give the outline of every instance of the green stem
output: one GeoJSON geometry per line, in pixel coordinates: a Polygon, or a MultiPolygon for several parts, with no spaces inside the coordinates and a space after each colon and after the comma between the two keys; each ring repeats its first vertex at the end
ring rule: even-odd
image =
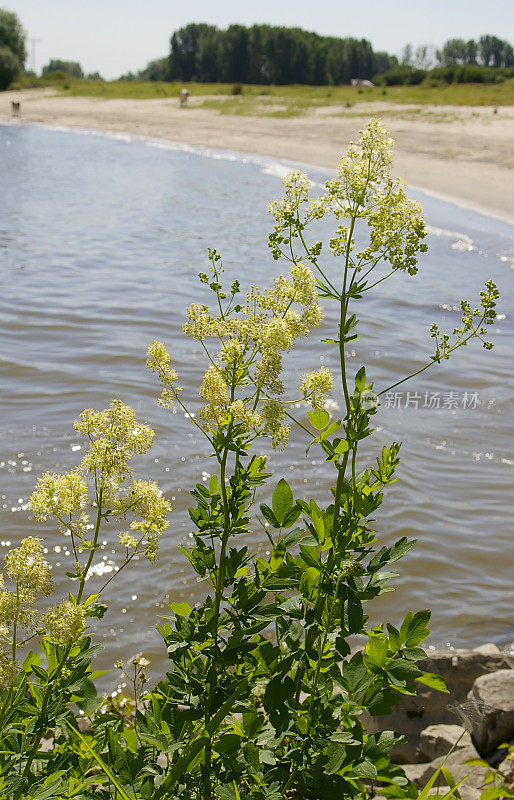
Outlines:
{"type": "MultiPolygon", "coordinates": [[[[219,637],[219,622],[221,602],[224,589],[224,583],[226,552],[230,535],[230,514],[226,482],[226,467],[229,450],[228,444],[231,436],[233,424],[232,417],[227,429],[224,449],[220,462],[220,480],[224,514],[224,523],[218,567],[218,571],[215,588],[214,613],[213,617],[214,637],[214,650],[217,655],[219,637]]],[[[212,742],[210,738],[205,747],[202,781],[203,786],[202,791],[204,800],[208,800],[212,797],[211,786],[211,774],[212,742]]],[[[210,718],[210,705],[215,688],[217,671],[216,661],[214,657],[211,661],[209,670],[210,674],[208,693],[205,712],[205,727],[207,728],[210,718]]],[[[234,399],[235,389],[235,379],[236,365],[234,364],[231,392],[231,403],[234,399]]]]}
{"type": "Polygon", "coordinates": [[[6,711],[9,704],[12,698],[12,691],[13,693],[12,687],[9,687],[5,700],[0,711],[0,732],[2,731],[2,727],[6,711]]]}
{"type": "MultiPolygon", "coordinates": [[[[23,773],[24,778],[28,776],[30,769],[39,747],[44,727],[48,703],[53,689],[57,682],[67,661],[72,645],[71,641],[65,648],[62,656],[46,687],[41,706],[41,710],[38,716],[35,736],[23,773]]],[[[77,597],[77,604],[81,603],[87,575],[94,557],[98,541],[100,527],[102,516],[102,499],[103,491],[101,487],[97,495],[97,514],[94,534],[89,556],[80,581],[79,591],[77,597]]]]}

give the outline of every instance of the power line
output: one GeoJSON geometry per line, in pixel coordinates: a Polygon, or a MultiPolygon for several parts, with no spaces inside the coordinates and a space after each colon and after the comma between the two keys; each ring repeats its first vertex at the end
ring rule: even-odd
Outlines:
{"type": "Polygon", "coordinates": [[[31,47],[31,70],[36,73],[36,44],[42,42],[42,39],[33,37],[29,39],[31,47]]]}

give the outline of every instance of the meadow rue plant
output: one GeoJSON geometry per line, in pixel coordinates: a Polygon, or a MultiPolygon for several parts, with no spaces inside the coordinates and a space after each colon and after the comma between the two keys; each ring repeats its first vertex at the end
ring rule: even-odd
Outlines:
{"type": "Polygon", "coordinates": [[[0,754],[0,787],[14,800],[48,789],[46,781],[55,772],[55,791],[61,786],[62,771],[46,770],[40,760],[39,747],[44,732],[55,726],[55,739],[64,742],[69,734],[65,722],[74,718],[69,709],[72,701],[83,713],[92,711],[102,702],[97,697],[90,665],[95,649],[86,633],[86,618],[102,618],[107,607],[99,598],[115,576],[141,551],[151,562],[156,560],[159,538],[169,525],[167,518],[171,506],[156,482],[133,478],[132,457],[148,452],[155,434],[149,426],[138,421],[132,408],[117,399],[104,411],[86,409],[75,423],[75,430],[87,438],[88,445],[79,467],[64,474],[48,472],[39,478],[30,500],[30,507],[36,521],[54,520],[61,534],[70,537],[73,560],[67,573],[76,592],[42,610],[38,606],[39,601],[52,593],[51,568],[44,556],[42,539],[28,537],[6,555],[6,574],[15,587],[8,591],[2,577],[0,583],[0,686],[3,690],[0,700],[0,732],[3,749],[0,754]],[[122,549],[118,563],[110,578],[92,595],[85,596],[86,583],[93,573],[105,526],[112,526],[122,549]],[[27,644],[39,640],[41,654],[27,651],[27,644]],[[22,664],[17,657],[18,651],[25,651],[22,664]]]}
{"type": "MultiPolygon", "coordinates": [[[[157,628],[167,646],[168,673],[147,691],[146,660],[141,654],[119,667],[132,684],[134,702],[97,701],[89,666],[92,649],[83,632],[85,617],[104,614],[96,595],[84,599],[84,587],[98,547],[100,524],[133,520],[118,533],[125,568],[139,551],[155,559],[158,538],[167,526],[168,503],[155,483],[133,479],[131,458],[148,451],[154,431],[136,420],[133,410],[116,399],[106,411],[85,410],[75,428],[90,441],[80,467],[63,476],[47,473],[39,481],[30,504],[37,519],[54,518],[62,532],[71,535],[75,564],[68,574],[79,590],[38,618],[46,628],[46,670],[34,655],[25,663],[16,706],[9,650],[0,657],[4,685],[2,721],[9,745],[0,762],[0,775],[11,796],[150,800],[335,800],[372,797],[378,781],[382,797],[419,797],[390,753],[403,738],[391,731],[369,734],[363,716],[387,715],[403,695],[414,694],[419,683],[444,691],[442,679],[418,669],[431,612],[408,612],[400,626],[370,623],[365,605],[391,589],[392,568],[415,544],[403,537],[391,545],[382,544],[373,519],[398,468],[400,445],[383,446],[374,463],[361,454],[361,442],[373,434],[372,421],[384,392],[449,358],[459,348],[478,338],[488,350],[487,329],[496,320],[497,287],[488,280],[477,309],[462,300],[462,321],[450,335],[431,327],[436,352],[411,375],[401,377],[389,388],[376,387],[363,365],[353,374],[347,359],[348,344],[361,335],[356,309],[375,286],[399,273],[415,276],[426,233],[420,204],[407,197],[404,182],[391,177],[392,142],[381,122],[372,119],[351,145],[323,195],[312,199],[309,179],[297,169],[284,180],[284,197],[269,204],[275,223],[268,242],[274,259],[286,261],[286,268],[267,289],[251,286],[243,298],[237,278],[226,288],[220,254],[209,250],[210,271],[198,275],[214,302],[193,303],[187,310],[183,333],[200,343],[206,359],[197,397],[186,398],[166,345],[156,340],[148,348],[147,365],[161,383],[160,405],[179,406],[202,435],[215,465],[208,483],[199,482],[192,491],[191,532],[181,550],[207,594],[194,608],[185,600],[173,603],[157,628]],[[293,428],[305,441],[306,451],[317,447],[332,471],[334,481],[326,496],[296,497],[283,477],[271,484],[264,447],[285,448],[293,428]],[[311,335],[324,320],[322,302],[337,304],[339,323],[323,344],[337,351],[337,375],[322,367],[298,376],[298,391],[288,397],[283,382],[284,362],[297,341],[311,335]],[[316,222],[332,218],[335,228],[327,244],[311,239],[316,222]],[[56,745],[48,758],[40,752],[41,734],[51,723],[56,729],[56,745]],[[344,403],[340,418],[332,418],[326,408],[328,396],[340,386],[344,403]],[[269,543],[267,554],[250,552],[247,537],[258,528],[269,543]],[[28,691],[34,706],[28,731],[20,732],[21,709],[28,691]],[[91,730],[80,732],[69,703],[91,717],[91,730]]],[[[2,637],[12,621],[12,592],[0,619],[2,637]]],[[[33,582],[46,592],[43,567],[32,567],[33,582]]],[[[28,598],[27,614],[37,598],[28,598]]]]}
{"type": "MultiPolygon", "coordinates": [[[[270,289],[251,288],[241,302],[239,280],[225,290],[220,254],[210,249],[211,271],[198,277],[214,294],[214,310],[205,302],[190,306],[183,332],[201,343],[208,364],[198,392],[203,405],[193,409],[175,387],[179,377],[162,342],[150,344],[147,363],[163,383],[162,404],[179,403],[192,423],[203,432],[220,467],[207,484],[198,484],[192,493],[196,503],[189,511],[193,523],[192,544],[181,548],[209,593],[194,609],[186,601],[171,604],[172,616],[158,628],[166,642],[171,672],[152,690],[144,721],[149,731],[162,730],[163,714],[177,749],[169,758],[153,795],[141,776],[141,791],[154,797],[235,798],[318,798],[367,797],[370,781],[380,781],[383,795],[415,796],[400,768],[390,764],[390,752],[401,739],[393,733],[367,734],[360,715],[387,714],[403,694],[415,693],[416,682],[445,690],[441,679],[422,672],[415,664],[425,654],[420,645],[428,633],[429,611],[409,612],[398,630],[393,625],[370,627],[364,605],[386,590],[394,574],[387,570],[415,544],[403,538],[391,546],[378,546],[372,519],[399,464],[399,443],[382,448],[375,465],[360,462],[359,443],[373,433],[370,423],[385,389],[376,389],[363,367],[350,376],[345,351],[358,334],[358,318],[350,307],[381,282],[399,272],[416,275],[418,255],[427,249],[421,205],[407,197],[404,182],[391,177],[392,143],[380,121],[372,120],[348,150],[323,197],[311,198],[310,180],[298,169],[285,178],[285,197],[269,204],[276,223],[268,241],[274,258],[286,261],[289,271],[276,278],[270,289]],[[307,449],[318,445],[335,472],[334,485],[325,505],[320,498],[296,498],[283,478],[275,485],[271,505],[260,503],[261,518],[252,511],[256,490],[270,479],[260,447],[261,437],[269,437],[273,447],[286,447],[292,424],[307,436],[307,449]],[[326,366],[300,376],[299,397],[286,398],[282,376],[283,360],[298,338],[308,336],[324,319],[320,299],[338,303],[340,324],[326,344],[337,347],[344,404],[343,418],[332,420],[324,407],[335,378],[326,366]],[[271,549],[269,557],[251,556],[243,537],[256,523],[263,521],[271,549]],[[323,242],[309,240],[314,222],[333,216],[336,229],[328,244],[329,265],[321,264],[323,242]],[[311,406],[307,422],[291,413],[301,399],[311,406]],[[362,649],[352,654],[349,642],[355,634],[366,637],[362,649]]],[[[482,296],[482,313],[472,313],[466,300],[462,307],[465,316],[452,344],[437,333],[437,351],[415,374],[424,371],[473,338],[482,338],[495,317],[496,287],[489,281],[482,296]]]]}

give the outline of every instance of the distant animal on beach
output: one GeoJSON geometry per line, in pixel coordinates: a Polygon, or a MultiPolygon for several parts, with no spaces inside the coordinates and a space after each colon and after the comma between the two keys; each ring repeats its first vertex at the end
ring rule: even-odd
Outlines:
{"type": "Polygon", "coordinates": [[[189,93],[187,89],[183,88],[180,93],[180,107],[186,107],[187,105],[188,100],[189,96],[189,93]]]}
{"type": "Polygon", "coordinates": [[[20,117],[21,105],[19,101],[12,101],[11,104],[11,115],[14,117],[20,117]]]}
{"type": "Polygon", "coordinates": [[[354,87],[368,87],[372,88],[376,85],[370,81],[366,79],[362,79],[354,78],[355,79],[351,79],[351,85],[354,87]]]}

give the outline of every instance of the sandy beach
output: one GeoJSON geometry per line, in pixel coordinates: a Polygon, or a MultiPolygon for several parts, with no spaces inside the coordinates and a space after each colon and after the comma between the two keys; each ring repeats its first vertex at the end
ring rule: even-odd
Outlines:
{"type": "Polygon", "coordinates": [[[23,122],[123,132],[188,144],[255,153],[288,160],[295,163],[334,168],[344,148],[371,115],[383,118],[396,142],[395,169],[410,185],[514,224],[514,107],[500,107],[495,110],[489,107],[411,106],[388,103],[356,103],[350,109],[335,105],[313,109],[303,116],[288,118],[232,115],[201,107],[202,98],[193,97],[187,109],[180,109],[178,99],[109,99],[64,96],[45,89],[0,93],[0,123],[11,120],[11,100],[21,100],[23,122]]]}

